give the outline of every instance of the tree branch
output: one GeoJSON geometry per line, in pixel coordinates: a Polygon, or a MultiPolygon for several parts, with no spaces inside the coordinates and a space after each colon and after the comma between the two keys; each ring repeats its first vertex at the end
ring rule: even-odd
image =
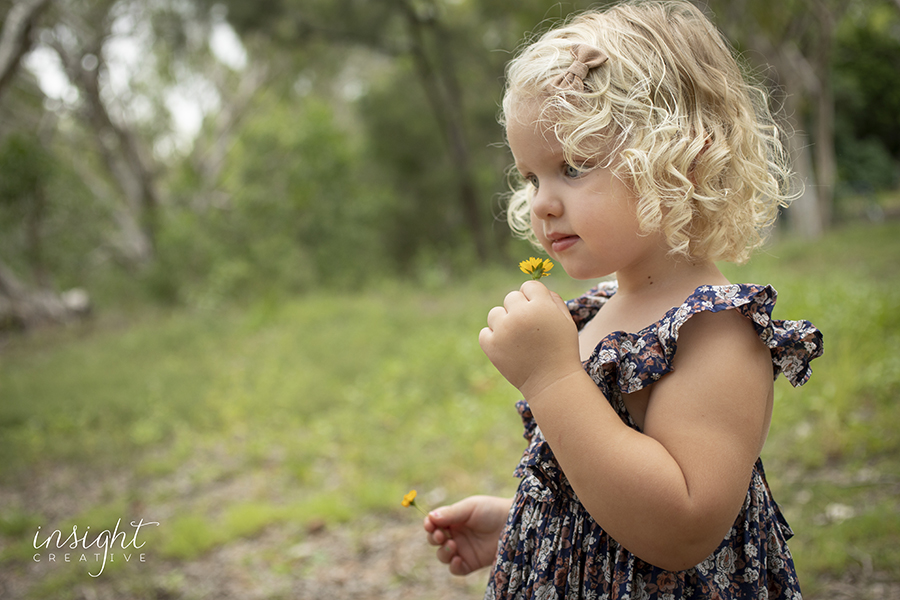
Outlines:
{"type": "Polygon", "coordinates": [[[59,55],[70,81],[77,86],[84,96],[84,111],[95,133],[104,163],[128,201],[130,211],[134,214],[140,230],[130,232],[131,241],[129,245],[135,252],[128,258],[137,264],[145,263],[152,259],[155,249],[155,240],[157,225],[157,211],[159,202],[153,169],[149,166],[152,162],[142,148],[132,129],[126,124],[116,123],[101,96],[99,73],[103,67],[101,42],[95,40],[97,50],[92,52],[100,62],[96,68],[89,70],[82,68],[82,58],[87,52],[74,53],[68,51],[57,38],[48,43],[59,55]]]}
{"type": "Polygon", "coordinates": [[[14,4],[7,14],[0,36],[0,95],[11,80],[22,58],[31,47],[30,33],[33,25],[51,0],[23,0],[14,4]]]}
{"type": "Polygon", "coordinates": [[[233,140],[235,129],[245,115],[255,94],[270,80],[270,70],[266,64],[252,61],[247,70],[242,76],[236,92],[230,97],[224,92],[225,82],[216,81],[223,99],[223,106],[216,116],[212,127],[211,140],[208,144],[203,144],[198,138],[191,158],[200,177],[201,197],[205,195],[216,183],[220,175],[229,148],[233,140]]]}
{"type": "Polygon", "coordinates": [[[433,19],[420,17],[414,6],[405,0],[399,0],[398,5],[404,16],[411,39],[410,53],[412,57],[434,116],[441,128],[450,157],[458,176],[458,196],[463,214],[473,238],[478,256],[482,259],[487,258],[487,247],[478,207],[478,200],[465,129],[461,93],[456,76],[454,63],[449,53],[449,46],[442,37],[440,26],[433,19]],[[439,37],[437,44],[443,51],[437,68],[429,57],[426,47],[425,32],[426,28],[439,37]]]}

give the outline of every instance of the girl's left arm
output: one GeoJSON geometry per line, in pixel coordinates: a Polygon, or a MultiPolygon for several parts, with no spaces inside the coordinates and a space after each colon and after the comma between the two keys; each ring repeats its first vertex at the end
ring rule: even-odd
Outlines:
{"type": "Polygon", "coordinates": [[[697,314],[681,327],[672,371],[650,387],[650,396],[642,433],[625,425],[581,366],[574,326],[562,301],[537,282],[530,282],[508,296],[503,307],[493,309],[479,340],[490,359],[527,400],[539,426],[578,497],[592,516],[611,536],[641,559],[664,569],[681,570],[698,564],[716,548],[734,522],[747,491],[750,475],[765,438],[772,401],[772,369],[770,355],[745,318],[733,311],[697,314]]]}

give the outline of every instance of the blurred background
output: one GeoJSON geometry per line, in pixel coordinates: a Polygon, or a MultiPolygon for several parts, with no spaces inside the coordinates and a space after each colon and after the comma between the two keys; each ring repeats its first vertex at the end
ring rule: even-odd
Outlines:
{"type": "MultiPolygon", "coordinates": [[[[488,310],[521,281],[515,266],[533,250],[511,237],[501,216],[511,160],[497,122],[504,66],[525,38],[594,3],[538,0],[0,0],[0,579],[0,598],[478,598],[485,574],[457,580],[441,573],[419,533],[418,517],[398,505],[412,486],[429,507],[473,493],[512,493],[511,472],[523,447],[513,392],[479,352],[476,337],[488,310]],[[109,563],[96,579],[95,559],[51,562],[35,531],[98,531],[139,518],[161,523],[146,532],[146,562],[109,563]]],[[[826,351],[809,385],[796,391],[782,385],[766,459],[773,487],[797,533],[793,546],[808,594],[812,598],[900,598],[900,409],[900,76],[900,0],[712,0],[702,5],[735,46],[749,75],[771,89],[805,192],[783,216],[768,249],[744,267],[726,267],[731,278],[773,283],[782,294],[776,317],[812,319],[825,333],[826,351]]],[[[554,272],[549,285],[568,298],[584,291],[585,285],[554,272]]]]}

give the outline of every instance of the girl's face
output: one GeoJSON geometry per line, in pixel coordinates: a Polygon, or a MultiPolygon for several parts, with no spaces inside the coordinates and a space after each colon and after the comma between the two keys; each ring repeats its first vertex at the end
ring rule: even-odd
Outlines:
{"type": "Polygon", "coordinates": [[[632,269],[637,275],[640,270],[654,271],[666,253],[666,248],[659,234],[641,234],[636,213],[637,197],[623,181],[613,175],[611,167],[576,161],[574,165],[566,162],[562,146],[551,129],[540,120],[539,103],[533,102],[519,106],[507,126],[507,138],[514,157],[517,170],[535,187],[531,203],[531,223],[537,238],[549,255],[560,263],[569,275],[577,279],[593,279],[632,269]]]}

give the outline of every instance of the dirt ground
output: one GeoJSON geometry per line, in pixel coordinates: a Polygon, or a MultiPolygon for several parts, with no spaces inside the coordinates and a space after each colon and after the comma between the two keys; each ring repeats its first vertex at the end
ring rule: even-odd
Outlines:
{"type": "MultiPolygon", "coordinates": [[[[474,600],[482,597],[486,575],[485,571],[462,578],[450,576],[434,558],[431,549],[425,546],[418,523],[395,521],[378,521],[373,519],[355,526],[312,532],[294,546],[284,544],[287,531],[270,530],[257,537],[213,550],[199,560],[180,564],[151,558],[137,569],[137,576],[132,580],[93,578],[86,575],[66,592],[66,597],[82,600],[119,600],[128,598],[250,600],[288,599],[379,600],[474,600]],[[272,548],[286,548],[289,557],[274,557],[272,548]]],[[[879,581],[878,575],[861,571],[842,580],[829,582],[811,600],[897,600],[900,596],[900,582],[879,581]]],[[[4,569],[0,577],[0,599],[23,599],[31,585],[46,574],[47,566],[30,565],[24,571],[4,569]]]]}
{"type": "MultiPolygon", "coordinates": [[[[469,600],[482,597],[487,571],[463,578],[451,576],[433,557],[433,550],[426,545],[418,522],[392,520],[379,522],[374,519],[352,526],[309,532],[294,544],[290,538],[297,533],[288,529],[271,528],[258,536],[216,548],[198,559],[187,562],[164,560],[148,555],[145,562],[130,569],[131,574],[91,578],[86,571],[66,588],[65,597],[80,600],[119,600],[127,598],[249,600],[296,599],[421,600],[469,600]]],[[[57,598],[53,591],[43,591],[34,586],[60,566],[47,563],[46,558],[40,564],[31,562],[0,570],[0,599],[57,598]]]]}
{"type": "MultiPolygon", "coordinates": [[[[426,544],[419,514],[405,512],[394,515],[365,516],[340,526],[326,526],[323,522],[300,525],[273,525],[255,535],[215,547],[193,560],[181,561],[156,556],[148,543],[146,561],[91,577],[84,566],[32,561],[27,557],[4,559],[0,565],[0,599],[143,600],[314,600],[476,600],[482,597],[487,575],[485,570],[463,578],[451,576],[435,558],[433,549],[426,544]]],[[[0,488],[0,507],[44,515],[49,521],[47,529],[112,497],[119,497],[136,484],[126,475],[98,477],[70,468],[53,468],[17,487],[0,488]]],[[[237,478],[195,488],[181,475],[154,484],[172,488],[160,497],[169,497],[171,502],[152,507],[135,507],[163,522],[179,509],[178,496],[206,498],[212,505],[228,503],[267,486],[279,493],[277,484],[263,474],[243,474],[237,478]]],[[[862,564],[839,579],[807,584],[807,600],[900,600],[900,584],[862,564]]],[[[12,549],[15,541],[0,535],[0,558],[12,549]]],[[[19,538],[31,542],[33,528],[19,538]]]]}
{"type": "MultiPolygon", "coordinates": [[[[365,516],[343,525],[329,527],[322,523],[271,525],[257,534],[218,546],[191,560],[166,559],[153,553],[153,538],[147,537],[145,562],[131,561],[93,577],[101,563],[93,558],[97,548],[55,551],[55,562],[49,561],[50,550],[41,548],[38,562],[23,554],[37,538],[33,524],[16,537],[0,535],[0,600],[34,598],[85,600],[160,599],[198,599],[237,600],[317,599],[454,600],[482,598],[487,571],[464,578],[451,576],[435,558],[433,549],[426,543],[419,513],[405,510],[395,515],[365,516]],[[69,565],[62,562],[65,551],[71,553],[69,565]],[[87,555],[88,562],[77,564],[82,553],[87,555]],[[9,558],[14,550],[19,558],[9,558]]],[[[196,470],[189,465],[170,476],[158,479],[141,492],[133,474],[91,473],[77,467],[48,466],[14,486],[0,486],[0,517],[11,513],[43,515],[41,540],[58,527],[64,539],[71,531],[71,525],[62,525],[75,516],[108,503],[110,498],[133,497],[167,498],[150,506],[136,501],[127,512],[149,516],[163,525],[178,516],[189,504],[219,507],[253,498],[265,489],[268,495],[289,496],[290,492],[266,473],[241,470],[235,476],[197,484],[196,470]]]]}

